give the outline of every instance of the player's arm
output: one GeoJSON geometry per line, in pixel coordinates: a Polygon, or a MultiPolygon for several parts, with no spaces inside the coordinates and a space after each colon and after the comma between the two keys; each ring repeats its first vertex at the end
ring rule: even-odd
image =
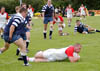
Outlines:
{"type": "Polygon", "coordinates": [[[13,33],[15,29],[15,26],[13,25],[11,25],[9,33],[9,40],[13,39],[12,38],[13,33]]]}
{"type": "Polygon", "coordinates": [[[79,57],[70,57],[72,56],[68,57],[70,62],[72,63],[76,62],[81,58],[79,57]]]}

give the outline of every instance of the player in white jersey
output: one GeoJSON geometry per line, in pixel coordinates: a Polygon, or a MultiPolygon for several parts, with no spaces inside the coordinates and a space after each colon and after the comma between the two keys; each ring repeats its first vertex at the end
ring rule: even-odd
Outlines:
{"type": "MultiPolygon", "coordinates": [[[[63,48],[57,49],[50,49],[43,51],[41,51],[37,52],[35,56],[31,58],[27,57],[27,60],[31,62],[47,62],[56,61],[60,61],[64,60],[68,58],[70,62],[77,62],[80,58],[79,53],[82,47],[78,42],[77,44],[63,48]]],[[[19,58],[19,60],[20,60],[20,59],[19,58]]]]}
{"type": "Polygon", "coordinates": [[[61,15],[60,17],[58,12],[56,12],[54,18],[53,24],[57,24],[58,26],[58,32],[60,36],[70,35],[67,33],[63,33],[63,27],[64,29],[66,25],[65,24],[62,16],[61,15]]]}
{"type": "Polygon", "coordinates": [[[67,12],[68,24],[69,28],[71,25],[72,19],[74,11],[75,10],[71,7],[70,3],[67,8],[66,7],[65,12],[67,12]]]}
{"type": "Polygon", "coordinates": [[[32,18],[34,14],[34,7],[33,9],[31,5],[29,5],[28,10],[28,11],[30,14],[32,18]]]}
{"type": "Polygon", "coordinates": [[[0,14],[0,35],[2,35],[5,27],[8,19],[9,17],[8,18],[8,13],[5,12],[5,7],[1,7],[0,14]]]}
{"type": "Polygon", "coordinates": [[[82,4],[79,9],[80,15],[81,13],[81,18],[80,18],[81,20],[83,16],[84,19],[86,15],[86,9],[83,4],[82,4]]]}

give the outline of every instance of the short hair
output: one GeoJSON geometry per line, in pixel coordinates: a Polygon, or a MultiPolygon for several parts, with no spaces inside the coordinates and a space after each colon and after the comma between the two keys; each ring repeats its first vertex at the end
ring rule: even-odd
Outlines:
{"type": "Polygon", "coordinates": [[[23,8],[21,8],[19,12],[22,13],[23,12],[27,12],[27,9],[23,8]]]}
{"type": "Polygon", "coordinates": [[[80,21],[81,20],[76,20],[76,23],[80,21]]]}
{"type": "Polygon", "coordinates": [[[5,8],[3,5],[0,9],[5,8]]]}
{"type": "Polygon", "coordinates": [[[16,6],[15,9],[15,10],[19,10],[20,8],[20,6],[16,6]]]}
{"type": "Polygon", "coordinates": [[[59,12],[55,12],[55,14],[59,14],[59,12]]]}
{"type": "Polygon", "coordinates": [[[79,43],[77,43],[73,46],[83,46],[79,43]]]}
{"type": "Polygon", "coordinates": [[[21,6],[22,7],[24,5],[26,5],[26,3],[22,3],[21,6]]]}

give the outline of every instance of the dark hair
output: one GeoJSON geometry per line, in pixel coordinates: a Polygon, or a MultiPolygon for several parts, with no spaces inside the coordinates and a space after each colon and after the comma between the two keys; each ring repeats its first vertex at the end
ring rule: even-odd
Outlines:
{"type": "Polygon", "coordinates": [[[27,9],[23,8],[21,8],[19,12],[22,13],[23,12],[27,12],[27,9]]]}
{"type": "Polygon", "coordinates": [[[76,20],[76,23],[80,21],[81,20],[76,20]]]}

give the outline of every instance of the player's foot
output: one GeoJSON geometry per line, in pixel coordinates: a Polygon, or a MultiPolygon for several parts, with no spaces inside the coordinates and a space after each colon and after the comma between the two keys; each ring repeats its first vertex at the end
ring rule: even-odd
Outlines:
{"type": "Polygon", "coordinates": [[[71,27],[71,24],[68,24],[68,27],[71,27]]]}
{"type": "Polygon", "coordinates": [[[45,40],[46,40],[45,36],[44,39],[45,40]]]}
{"type": "Polygon", "coordinates": [[[19,57],[18,60],[22,61],[24,59],[21,57],[19,57]]]}
{"type": "Polygon", "coordinates": [[[29,51],[29,49],[26,49],[27,54],[29,51]]]}
{"type": "Polygon", "coordinates": [[[50,41],[52,38],[52,36],[49,36],[50,41]]]}
{"type": "Polygon", "coordinates": [[[28,63],[26,64],[22,64],[25,66],[30,66],[30,64],[28,63]]]}

